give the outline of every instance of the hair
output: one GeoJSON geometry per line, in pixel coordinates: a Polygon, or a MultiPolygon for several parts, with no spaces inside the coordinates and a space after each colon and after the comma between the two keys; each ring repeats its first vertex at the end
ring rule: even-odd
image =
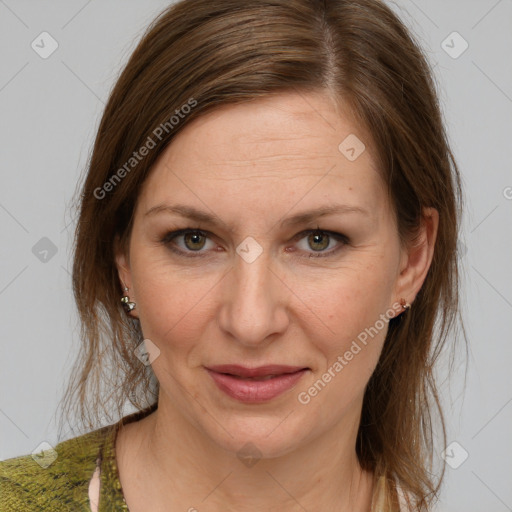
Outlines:
{"type": "Polygon", "coordinates": [[[427,510],[438,494],[445,468],[434,478],[434,415],[440,420],[442,439],[446,441],[445,426],[434,376],[434,364],[460,316],[458,310],[459,279],[456,250],[462,203],[460,175],[445,132],[431,68],[418,43],[388,6],[377,0],[182,0],[163,11],[146,31],[112,89],[100,123],[81,190],[75,239],[72,281],[81,327],[81,348],[65,396],[65,409],[89,429],[97,427],[100,417],[120,416],[127,402],[139,410],[157,403],[159,387],[150,366],[141,365],[133,350],[143,339],[139,321],[125,314],[120,301],[122,290],[115,262],[116,243],[127,249],[137,198],[155,162],[175,136],[194,119],[224,105],[237,104],[288,92],[325,92],[345,106],[370,137],[396,218],[401,241],[413,241],[423,221],[423,207],[433,207],[439,211],[439,225],[433,260],[425,280],[410,310],[391,320],[378,364],[365,390],[356,450],[361,465],[389,484],[383,492],[389,503],[396,501],[391,482],[396,482],[410,497],[415,510],[427,510]],[[142,159],[133,154],[151,141],[156,143],[142,159]]]}

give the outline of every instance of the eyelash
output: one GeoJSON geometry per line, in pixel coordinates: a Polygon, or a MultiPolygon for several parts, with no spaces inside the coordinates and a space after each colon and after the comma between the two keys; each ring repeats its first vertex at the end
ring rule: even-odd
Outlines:
{"type": "MultiPolygon", "coordinates": [[[[206,257],[205,251],[185,251],[178,249],[171,243],[174,239],[187,234],[196,234],[208,238],[209,233],[199,228],[186,228],[167,233],[160,241],[163,244],[167,246],[170,250],[179,255],[187,258],[206,257]]],[[[315,229],[311,229],[300,232],[292,239],[295,241],[299,241],[311,234],[315,234],[317,233],[331,237],[342,243],[337,248],[327,251],[321,251],[309,254],[309,258],[319,258],[332,256],[337,253],[346,245],[350,243],[350,241],[347,236],[336,232],[324,230],[319,227],[315,229]]]]}

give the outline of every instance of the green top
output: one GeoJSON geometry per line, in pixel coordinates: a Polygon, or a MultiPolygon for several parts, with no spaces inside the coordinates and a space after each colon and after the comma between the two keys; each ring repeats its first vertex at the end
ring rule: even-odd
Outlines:
{"type": "Polygon", "coordinates": [[[115,441],[120,425],[141,419],[156,410],[157,403],[148,408],[124,417],[116,423],[57,444],[54,449],[43,450],[39,455],[25,455],[0,462],[0,512],[22,511],[27,512],[53,511],[60,512],[71,511],[75,512],[82,511],[91,512],[91,505],[89,501],[89,484],[97,466],[100,472],[100,494],[97,512],[128,511],[121,487],[115,456],[115,441]]]}

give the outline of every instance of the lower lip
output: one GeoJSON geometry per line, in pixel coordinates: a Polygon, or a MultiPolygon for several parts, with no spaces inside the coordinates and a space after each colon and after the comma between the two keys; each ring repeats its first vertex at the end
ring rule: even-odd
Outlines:
{"type": "Polygon", "coordinates": [[[292,373],[280,375],[267,380],[261,381],[244,379],[240,379],[233,376],[206,369],[218,387],[218,388],[229,396],[244,403],[259,403],[268,401],[293,388],[305,373],[308,369],[305,369],[292,373]]]}

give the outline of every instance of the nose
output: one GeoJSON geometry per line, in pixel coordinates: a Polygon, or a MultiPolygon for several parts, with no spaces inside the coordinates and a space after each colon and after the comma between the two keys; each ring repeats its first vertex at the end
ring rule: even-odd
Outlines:
{"type": "Polygon", "coordinates": [[[263,253],[254,261],[249,263],[239,256],[235,257],[234,267],[223,282],[222,297],[222,302],[219,313],[219,323],[221,328],[225,333],[229,333],[237,342],[249,347],[257,347],[275,340],[276,336],[285,332],[289,324],[289,316],[287,310],[287,302],[290,292],[272,267],[272,263],[263,253]]]}

